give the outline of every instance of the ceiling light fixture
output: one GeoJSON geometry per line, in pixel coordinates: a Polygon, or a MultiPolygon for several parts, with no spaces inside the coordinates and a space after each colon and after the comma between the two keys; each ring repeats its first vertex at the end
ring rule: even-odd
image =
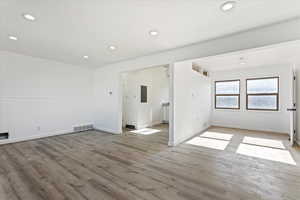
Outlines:
{"type": "Polygon", "coordinates": [[[118,48],[116,46],[112,45],[111,45],[107,48],[111,51],[114,51],[118,48]]]}
{"type": "Polygon", "coordinates": [[[88,59],[90,57],[86,55],[82,57],[85,59],[88,59]]]}
{"type": "Polygon", "coordinates": [[[35,21],[36,19],[33,15],[29,14],[23,14],[24,19],[31,21],[35,21]]]}
{"type": "Polygon", "coordinates": [[[150,36],[158,36],[159,32],[156,30],[153,30],[149,31],[150,36]]]}
{"type": "Polygon", "coordinates": [[[19,39],[15,36],[10,35],[8,38],[11,40],[17,41],[19,39]]]}
{"type": "Polygon", "coordinates": [[[236,3],[235,1],[227,1],[223,3],[220,8],[221,8],[222,11],[226,12],[231,10],[235,7],[236,3]]]}

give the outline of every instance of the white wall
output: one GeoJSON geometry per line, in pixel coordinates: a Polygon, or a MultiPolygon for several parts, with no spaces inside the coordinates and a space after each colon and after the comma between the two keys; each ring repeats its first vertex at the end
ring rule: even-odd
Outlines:
{"type": "Polygon", "coordinates": [[[211,82],[210,78],[204,76],[199,73],[192,70],[192,62],[189,61],[185,62],[179,62],[174,64],[173,73],[173,99],[172,101],[174,109],[173,117],[174,123],[174,141],[170,141],[170,145],[176,145],[207,129],[210,125],[211,111],[211,82]]]}
{"type": "Polygon", "coordinates": [[[132,73],[128,73],[122,74],[122,94],[123,92],[122,101],[122,126],[124,127],[127,125],[132,125],[137,126],[137,119],[138,111],[137,107],[138,107],[137,87],[135,83],[135,74],[134,72],[132,73]]]}
{"type": "MultiPolygon", "coordinates": [[[[238,128],[254,130],[269,131],[283,133],[289,133],[289,122],[290,113],[285,109],[291,107],[292,97],[291,89],[292,67],[287,65],[285,66],[279,65],[281,66],[263,66],[251,68],[243,69],[239,69],[224,71],[217,71],[212,73],[212,86],[213,96],[215,91],[214,86],[215,86],[214,81],[231,80],[240,79],[241,89],[240,94],[240,110],[231,110],[213,109],[212,120],[212,125],[219,126],[238,128]],[[279,76],[279,92],[280,90],[279,99],[279,111],[260,111],[246,110],[246,79],[250,78],[273,77],[275,76],[279,76]]],[[[213,99],[213,105],[215,105],[214,102],[215,98],[211,98],[213,99]]]]}
{"type": "Polygon", "coordinates": [[[85,68],[74,66],[42,59],[5,52],[0,52],[0,132],[10,131],[10,141],[15,141],[57,134],[72,132],[74,125],[93,123],[92,115],[93,93],[92,70],[85,68]]]}
{"type": "Polygon", "coordinates": [[[135,71],[130,73],[126,73],[123,80],[123,120],[126,124],[135,125],[138,129],[153,125],[158,124],[162,122],[162,103],[169,101],[169,82],[166,71],[167,69],[163,67],[150,68],[150,69],[135,71]],[[141,85],[147,86],[148,99],[147,103],[140,103],[141,96],[140,89],[141,85]]]}
{"type": "Polygon", "coordinates": [[[169,101],[169,79],[168,75],[167,68],[163,67],[156,69],[152,69],[154,70],[152,76],[153,87],[152,94],[152,121],[153,124],[162,123],[163,119],[162,107],[162,103],[170,102],[169,101]]]}
{"type": "Polygon", "coordinates": [[[96,101],[95,114],[95,124],[97,128],[115,133],[121,133],[122,129],[121,125],[122,117],[120,110],[122,106],[121,101],[122,97],[120,79],[120,73],[144,68],[146,67],[170,64],[177,61],[195,58],[205,57],[210,55],[214,55],[229,52],[252,48],[259,47],[292,40],[300,39],[300,19],[293,20],[270,26],[236,34],[221,38],[169,51],[129,60],[105,66],[96,70],[94,75],[95,81],[95,87],[94,89],[96,101]],[[112,95],[108,94],[111,90],[112,95]]]}

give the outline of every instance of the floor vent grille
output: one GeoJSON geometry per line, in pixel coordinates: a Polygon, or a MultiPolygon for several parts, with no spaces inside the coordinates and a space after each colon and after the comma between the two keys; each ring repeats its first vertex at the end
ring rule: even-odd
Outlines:
{"type": "Polygon", "coordinates": [[[93,130],[93,125],[92,124],[88,124],[86,125],[74,126],[73,129],[74,132],[80,132],[84,131],[93,130]]]}

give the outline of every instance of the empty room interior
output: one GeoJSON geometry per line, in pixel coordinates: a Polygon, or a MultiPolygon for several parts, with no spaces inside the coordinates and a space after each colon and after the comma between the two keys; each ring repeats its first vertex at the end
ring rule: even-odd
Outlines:
{"type": "Polygon", "coordinates": [[[101,0],[71,1],[1,0],[0,8],[0,200],[155,200],[197,200],[249,200],[300,200],[300,112],[297,107],[300,102],[300,0],[221,0],[185,1],[101,0]]]}

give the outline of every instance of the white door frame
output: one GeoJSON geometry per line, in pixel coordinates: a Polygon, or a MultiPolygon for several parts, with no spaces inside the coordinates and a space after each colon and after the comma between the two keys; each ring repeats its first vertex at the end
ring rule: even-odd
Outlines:
{"type": "Polygon", "coordinates": [[[298,110],[296,109],[297,103],[297,88],[296,78],[297,80],[296,73],[296,66],[294,65],[292,69],[292,88],[291,87],[292,98],[291,107],[287,110],[290,111],[290,135],[289,133],[290,138],[290,142],[291,146],[293,146],[295,142],[296,138],[297,115],[296,111],[298,110]]]}

